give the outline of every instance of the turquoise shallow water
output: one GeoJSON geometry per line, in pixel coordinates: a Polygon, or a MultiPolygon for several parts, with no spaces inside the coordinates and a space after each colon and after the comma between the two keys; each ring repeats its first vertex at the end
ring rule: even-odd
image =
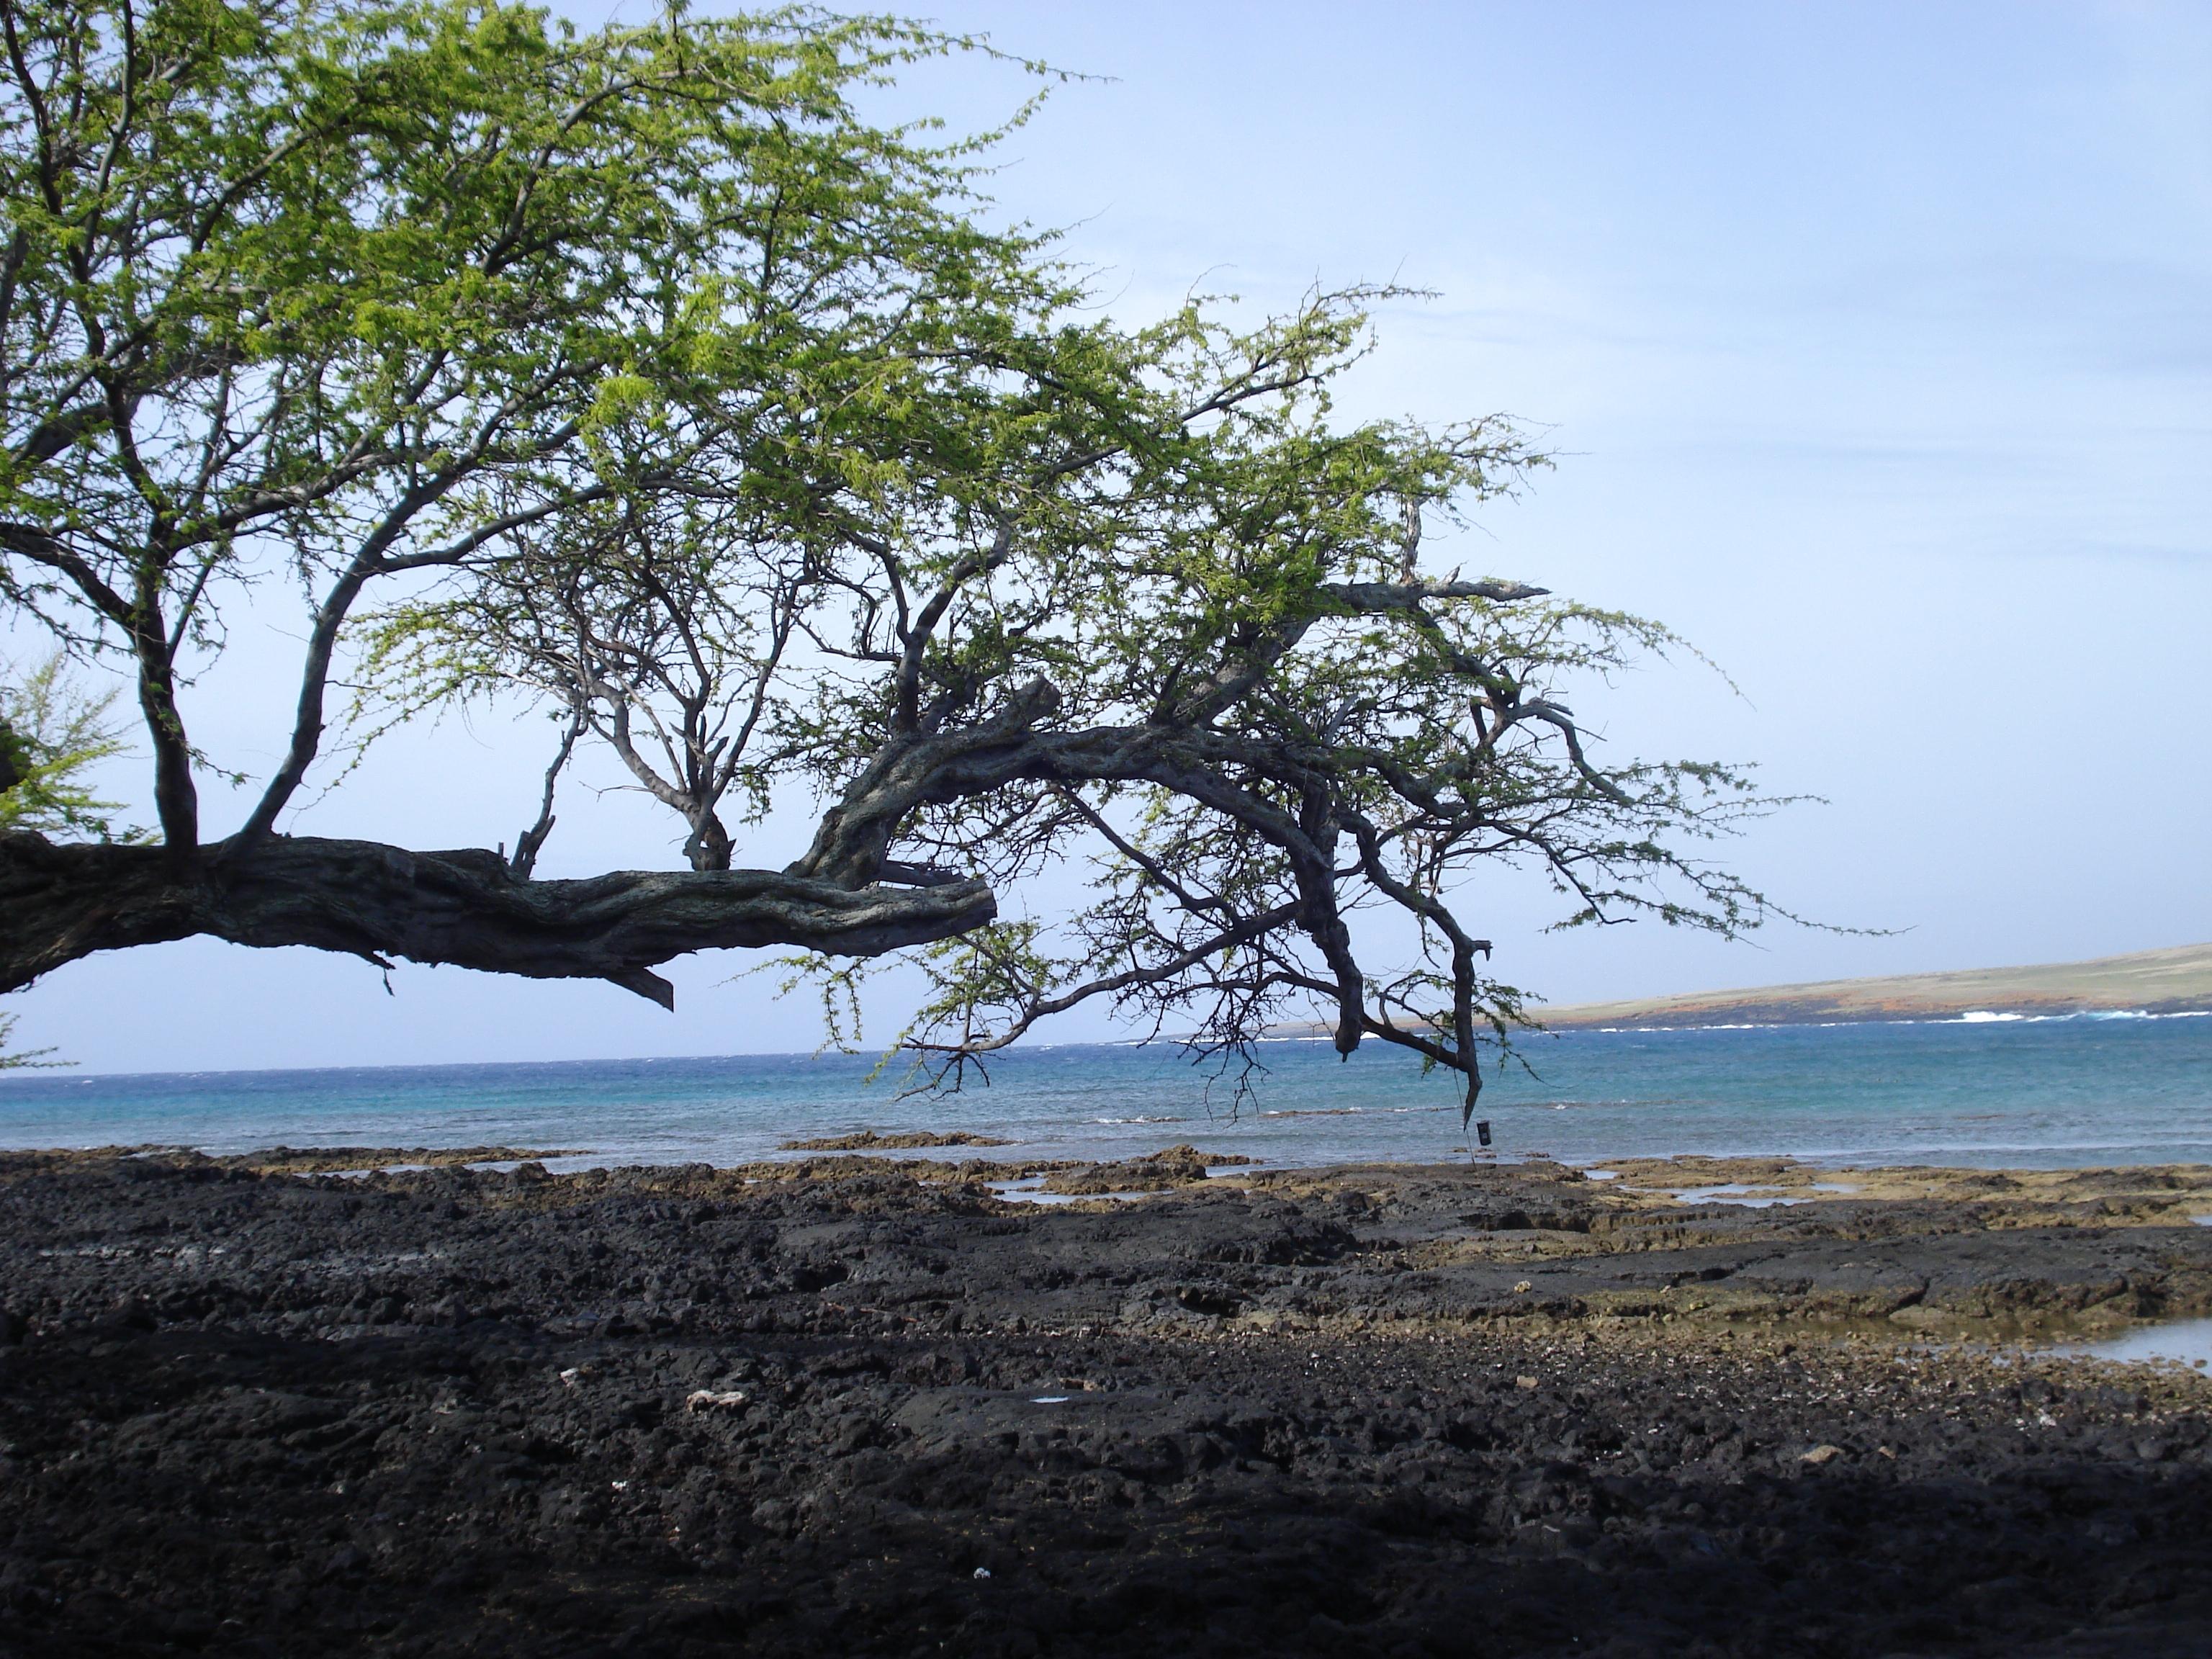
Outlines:
{"type": "MultiPolygon", "coordinates": [[[[1403,1056],[1371,1044],[1343,1065],[1325,1043],[1268,1043],[1254,1099],[1166,1049],[1073,1044],[1014,1051],[993,1066],[991,1084],[952,1097],[897,1098],[894,1082],[867,1083],[870,1059],[769,1055],[504,1065],[119,1075],[49,1073],[0,1077],[0,1146],[184,1144],[220,1152],[270,1146],[502,1144],[586,1149],[590,1162],[735,1162],[771,1152],[781,1139],[862,1129],[967,1129],[1002,1137],[1031,1156],[1117,1158],[1185,1140],[1289,1166],[1360,1160],[1429,1161],[1467,1155],[1452,1089],[1403,1056]]],[[[1534,1077],[1512,1070],[1492,1078],[1481,1103],[1504,1158],[1546,1154],[1577,1164],[1678,1152],[1785,1154],[1832,1163],[1911,1162],[2021,1167],[2212,1161],[2212,1018],[2119,1018],[1570,1033],[1527,1042],[1534,1077]]]]}

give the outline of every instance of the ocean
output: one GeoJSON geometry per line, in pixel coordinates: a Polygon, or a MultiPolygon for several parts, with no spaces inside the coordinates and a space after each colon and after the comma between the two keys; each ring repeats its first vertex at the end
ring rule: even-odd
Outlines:
{"type": "MultiPolygon", "coordinates": [[[[895,1068],[872,1080],[872,1056],[779,1055],[151,1074],[33,1072],[0,1076],[0,1147],[184,1145],[217,1153],[269,1147],[508,1146],[574,1152],[551,1165],[737,1162],[775,1155],[781,1141],[862,1130],[972,1131],[1010,1142],[1005,1157],[1119,1158],[1182,1141],[1287,1168],[1360,1161],[1428,1162],[1470,1157],[1451,1080],[1372,1042],[1343,1064],[1324,1042],[1267,1042],[1249,1091],[1166,1046],[1042,1045],[1007,1053],[957,1095],[902,1095],[895,1068]]],[[[1547,1156],[1577,1164],[1667,1154],[1784,1154],[1821,1164],[1921,1164],[2037,1168],[2212,1160],[2212,1016],[2107,1016],[2034,1019],[1970,1016],[1959,1020],[1739,1028],[1583,1030],[1523,1039],[1523,1060],[1489,1076],[1480,1109],[1503,1159],[1547,1156]]]]}

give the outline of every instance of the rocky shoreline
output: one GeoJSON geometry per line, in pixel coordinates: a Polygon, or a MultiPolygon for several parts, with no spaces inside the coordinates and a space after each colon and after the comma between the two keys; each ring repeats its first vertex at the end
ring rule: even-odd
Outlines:
{"type": "Polygon", "coordinates": [[[842,1153],[750,1166],[547,1173],[520,1148],[476,1148],[520,1164],[489,1171],[416,1149],[216,1159],[167,1152],[0,1155],[0,1654],[690,1654],[2181,1655],[2212,1650],[2212,1383],[2181,1367],[2117,1366],[2022,1347],[2212,1309],[2212,1170],[1826,1171],[1773,1160],[1620,1164],[1606,1182],[1553,1165],[1228,1170],[1195,1148],[1103,1168],[842,1153]],[[1057,1201],[1008,1202],[1012,1182],[1057,1201]]]}

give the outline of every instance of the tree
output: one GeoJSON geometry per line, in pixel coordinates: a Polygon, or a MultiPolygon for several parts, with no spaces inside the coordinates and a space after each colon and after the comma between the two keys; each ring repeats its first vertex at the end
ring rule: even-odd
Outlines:
{"type": "Polygon", "coordinates": [[[1486,860],[1533,860],[1589,921],[1642,912],[1728,933],[1758,922],[1760,897],[1692,853],[1758,801],[1740,774],[1705,764],[1601,762],[1560,693],[1668,640],[1655,625],[1424,564],[1423,531],[1512,487],[1541,458],[1507,424],[1340,423],[1329,392],[1362,354],[1372,289],[1316,294],[1289,316],[1238,330],[1197,302],[1143,330],[1103,320],[1043,236],[987,226],[975,149],[864,122],[848,94],[917,57],[972,46],[916,28],[797,11],[572,34],[518,7],[0,0],[9,60],[2,599],[79,653],[128,660],[153,753],[159,846],[0,840],[0,988],[93,951],[200,933],[544,976],[596,976],[666,1001],[654,964],[696,949],[787,945],[835,995],[875,956],[918,948],[933,989],[904,1039],[949,1077],[1053,1013],[1098,997],[1231,1054],[1290,1008],[1319,1002],[1345,1052],[1373,1036],[1479,1083],[1480,1045],[1520,1016],[1455,906],[1462,877],[1486,860]],[[562,732],[538,811],[511,856],[284,836],[276,827],[322,750],[335,664],[358,657],[369,727],[468,697],[540,697],[562,732]],[[237,593],[289,571],[307,593],[307,649],[288,751],[239,830],[204,841],[183,693],[237,593]],[[562,765],[583,740],[600,742],[684,822],[689,871],[535,880],[562,765]],[[737,868],[738,835],[778,792],[807,786],[824,802],[812,843],[781,870],[737,868]],[[1089,872],[1091,897],[1067,917],[998,916],[1001,894],[1067,862],[1089,872]]]}

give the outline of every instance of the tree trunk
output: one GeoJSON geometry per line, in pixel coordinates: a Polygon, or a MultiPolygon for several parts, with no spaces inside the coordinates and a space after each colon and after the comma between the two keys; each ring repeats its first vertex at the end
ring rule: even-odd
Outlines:
{"type": "Polygon", "coordinates": [[[733,849],[732,841],[723,823],[710,808],[694,817],[692,831],[683,848],[692,870],[698,872],[728,871],[732,866],[733,849]]]}
{"type": "Polygon", "coordinates": [[[52,969],[97,951],[207,934],[250,946],[303,945],[356,955],[380,963],[392,957],[535,977],[604,979],[672,1007],[674,989],[649,967],[696,950],[788,945],[834,954],[872,955],[963,933],[992,920],[996,902],[988,885],[971,880],[916,889],[843,888],[822,881],[766,871],[616,872],[581,880],[534,881],[517,877],[496,853],[478,849],[422,853],[370,842],[280,836],[207,845],[190,875],[179,879],[165,848],[53,843],[33,833],[0,834],[0,991],[16,990],[52,969]]]}

